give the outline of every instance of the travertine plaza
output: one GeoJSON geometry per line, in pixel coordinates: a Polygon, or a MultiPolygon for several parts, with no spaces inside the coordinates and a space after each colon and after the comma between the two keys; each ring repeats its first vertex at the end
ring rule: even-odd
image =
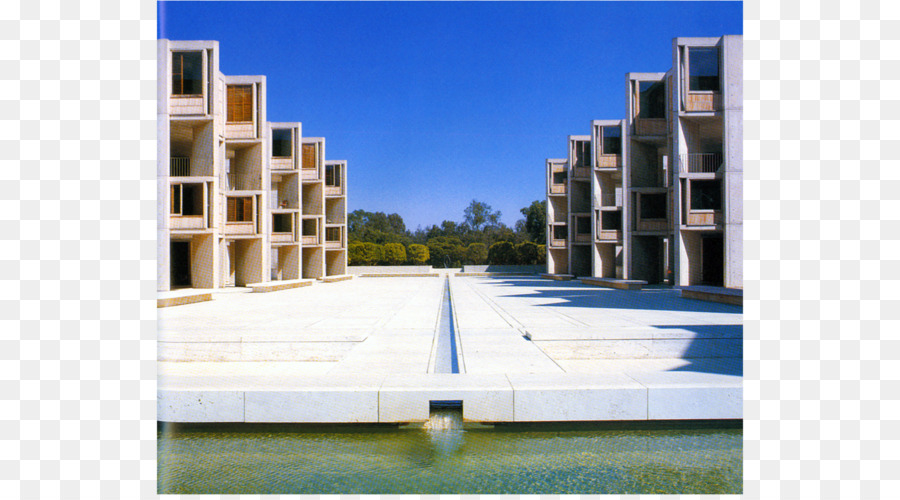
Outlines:
{"type": "Polygon", "coordinates": [[[593,121],[589,134],[569,137],[567,159],[547,160],[548,273],[542,277],[415,266],[384,267],[350,280],[346,277],[346,163],[324,161],[324,139],[302,137],[300,124],[265,122],[265,77],[227,77],[218,71],[218,43],[159,41],[159,290],[159,311],[157,420],[165,422],[409,423],[427,421],[432,406],[450,403],[460,406],[463,420],[476,423],[740,419],[742,415],[742,307],[725,293],[741,288],[741,37],[679,38],[673,41],[673,68],[666,73],[630,73],[626,76],[629,118],[593,121]],[[718,302],[689,298],[690,287],[712,284],[706,295],[727,296],[718,302]],[[203,294],[202,302],[183,301],[186,290],[203,294]]]}
{"type": "Polygon", "coordinates": [[[267,121],[266,76],[226,76],[219,70],[219,44],[215,41],[158,41],[158,285],[160,292],[176,289],[216,289],[268,284],[269,289],[307,284],[311,281],[345,276],[347,263],[346,205],[347,162],[325,160],[325,138],[303,137],[301,122],[275,123],[267,121]]]}
{"type": "Polygon", "coordinates": [[[665,73],[627,73],[623,89],[628,111],[625,119],[593,120],[589,134],[569,136],[567,158],[546,160],[547,184],[548,273],[557,277],[569,276],[601,278],[609,284],[621,280],[689,287],[699,285],[742,290],[742,35],[729,35],[716,38],[675,38],[672,42],[672,67],[665,73]]]}

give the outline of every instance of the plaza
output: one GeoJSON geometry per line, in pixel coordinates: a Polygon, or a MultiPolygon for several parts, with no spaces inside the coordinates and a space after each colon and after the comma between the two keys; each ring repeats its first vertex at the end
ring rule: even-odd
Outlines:
{"type": "Polygon", "coordinates": [[[262,294],[246,293],[240,287],[214,294],[212,301],[159,309],[158,421],[177,422],[409,423],[427,421],[431,402],[459,401],[465,421],[485,423],[559,421],[728,419],[742,418],[742,307],[683,298],[679,290],[662,287],[635,291],[593,287],[573,281],[553,281],[531,276],[460,277],[444,269],[438,277],[362,278],[262,294]],[[445,280],[449,286],[459,373],[434,373],[441,352],[437,348],[445,280]]]}

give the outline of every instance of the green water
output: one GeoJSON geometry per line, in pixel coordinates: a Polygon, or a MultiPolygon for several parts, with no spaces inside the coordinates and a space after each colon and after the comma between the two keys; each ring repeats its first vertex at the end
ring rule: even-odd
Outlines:
{"type": "Polygon", "coordinates": [[[606,426],[501,426],[491,429],[435,429],[334,427],[314,429],[299,426],[247,425],[215,426],[161,427],[158,434],[159,493],[274,494],[306,494],[329,493],[360,494],[394,494],[613,493],[700,493],[717,494],[742,492],[742,429],[738,428],[610,428],[606,426]]]}

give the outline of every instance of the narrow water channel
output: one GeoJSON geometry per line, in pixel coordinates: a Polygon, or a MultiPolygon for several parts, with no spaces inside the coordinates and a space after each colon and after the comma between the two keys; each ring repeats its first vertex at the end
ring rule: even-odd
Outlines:
{"type": "Polygon", "coordinates": [[[452,304],[449,285],[449,277],[447,277],[444,284],[443,295],[441,307],[440,317],[436,334],[437,338],[437,344],[435,355],[434,373],[460,373],[456,343],[455,327],[453,319],[452,304]]]}

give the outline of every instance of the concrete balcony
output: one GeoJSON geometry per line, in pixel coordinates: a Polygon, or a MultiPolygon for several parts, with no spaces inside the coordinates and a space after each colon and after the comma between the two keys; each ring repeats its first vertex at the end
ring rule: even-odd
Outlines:
{"type": "Polygon", "coordinates": [[[597,241],[605,242],[612,241],[620,241],[622,238],[622,230],[598,230],[597,235],[597,241]]]}
{"type": "Polygon", "coordinates": [[[324,194],[326,197],[343,196],[344,192],[343,187],[339,186],[330,186],[326,185],[324,189],[324,194]]]}
{"type": "Polygon", "coordinates": [[[695,153],[691,154],[685,154],[679,155],[680,167],[681,174],[715,174],[723,165],[723,155],[720,153],[695,153]]]}
{"type": "Polygon", "coordinates": [[[589,167],[574,167],[572,170],[572,175],[573,179],[580,180],[590,180],[591,170],[589,167]]]}
{"type": "Polygon", "coordinates": [[[574,243],[590,243],[591,239],[591,237],[590,233],[576,233],[573,238],[574,243]]]}
{"type": "Polygon", "coordinates": [[[274,233],[274,231],[271,235],[270,240],[273,244],[277,243],[281,244],[288,243],[294,243],[295,241],[293,233],[274,233]]]}
{"type": "Polygon", "coordinates": [[[669,224],[667,219],[638,219],[636,223],[636,231],[663,231],[668,230],[669,224]]]}
{"type": "Polygon", "coordinates": [[[566,189],[566,185],[564,184],[551,184],[550,187],[550,194],[553,195],[565,195],[567,191],[566,189]]]}
{"type": "Polygon", "coordinates": [[[205,214],[203,215],[186,215],[180,216],[174,215],[170,216],[170,222],[169,227],[173,230],[198,230],[207,229],[206,219],[207,219],[205,214]]]}
{"type": "Polygon", "coordinates": [[[722,210],[689,210],[686,215],[686,226],[712,226],[722,224],[724,219],[722,210]]]}
{"type": "Polygon", "coordinates": [[[686,92],[684,103],[684,112],[715,112],[722,110],[722,96],[721,92],[710,92],[712,91],[698,92],[686,92]]]}
{"type": "Polygon", "coordinates": [[[169,113],[172,115],[202,115],[206,113],[204,96],[201,94],[197,95],[171,95],[169,99],[169,113]]]}
{"type": "Polygon", "coordinates": [[[595,168],[600,169],[616,169],[621,168],[622,164],[621,155],[601,155],[597,156],[596,161],[597,159],[595,168]]]}
{"type": "Polygon", "coordinates": [[[667,135],[667,122],[665,118],[634,118],[634,135],[641,136],[663,136],[667,135]]]}
{"type": "Polygon", "coordinates": [[[301,244],[305,246],[314,246],[318,245],[318,235],[305,235],[301,237],[301,244]]]}
{"type": "Polygon", "coordinates": [[[255,221],[250,221],[248,222],[226,222],[224,228],[224,234],[229,235],[251,235],[256,234],[256,225],[255,221]]]}
{"type": "Polygon", "coordinates": [[[318,169],[314,167],[308,168],[305,167],[301,169],[302,173],[302,180],[306,181],[307,180],[320,180],[318,169]]]}
{"type": "Polygon", "coordinates": [[[251,121],[245,122],[227,122],[225,125],[225,135],[226,139],[252,139],[256,138],[255,122],[251,121]]]}
{"type": "Polygon", "coordinates": [[[550,242],[550,247],[553,248],[564,248],[568,245],[566,239],[551,239],[550,242]]]}

